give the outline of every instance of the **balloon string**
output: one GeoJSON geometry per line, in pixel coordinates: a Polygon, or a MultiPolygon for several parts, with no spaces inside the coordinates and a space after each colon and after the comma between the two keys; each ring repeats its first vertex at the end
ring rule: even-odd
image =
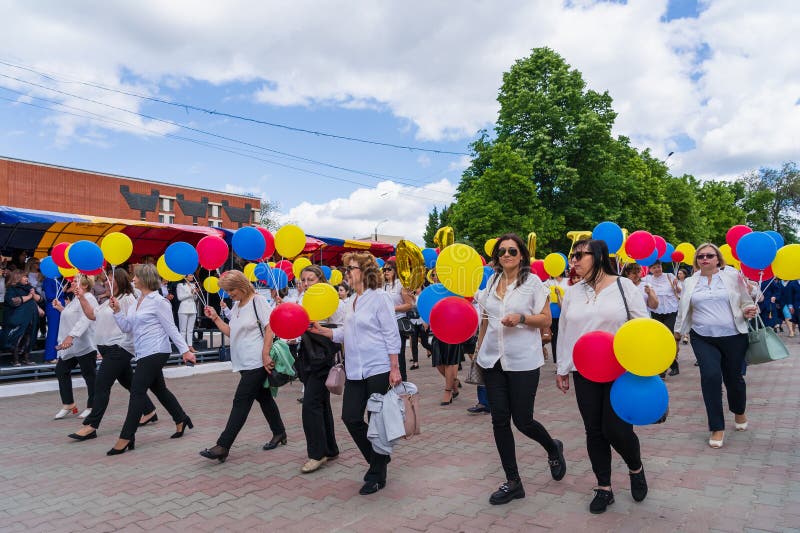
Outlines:
{"type": "Polygon", "coordinates": [[[205,308],[208,305],[206,300],[203,295],[203,291],[202,289],[195,278],[194,279],[193,277],[192,282],[197,290],[197,293],[196,293],[199,297],[205,308]]]}

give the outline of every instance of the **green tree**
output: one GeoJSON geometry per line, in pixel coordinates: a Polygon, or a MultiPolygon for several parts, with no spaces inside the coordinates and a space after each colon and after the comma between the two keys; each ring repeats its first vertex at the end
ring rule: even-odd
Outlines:
{"type": "Polygon", "coordinates": [[[438,210],[436,206],[434,206],[433,210],[429,213],[427,222],[423,236],[424,242],[426,247],[433,247],[434,245],[433,239],[437,230],[439,226],[439,215],[438,210]]]}
{"type": "Polygon", "coordinates": [[[800,214],[800,173],[795,162],[787,162],[780,169],[770,168],[762,168],[746,175],[741,179],[745,189],[742,207],[746,213],[748,225],[755,230],[766,230],[770,229],[778,232],[786,239],[792,242],[797,240],[796,233],[798,229],[798,214],[800,214]]]}

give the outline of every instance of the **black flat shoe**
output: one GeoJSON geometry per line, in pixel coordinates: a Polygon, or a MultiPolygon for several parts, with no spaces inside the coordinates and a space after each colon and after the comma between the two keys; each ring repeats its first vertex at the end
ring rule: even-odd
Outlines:
{"type": "Polygon", "coordinates": [[[143,422],[139,422],[138,426],[141,427],[151,423],[154,423],[158,421],[158,417],[155,413],[152,417],[147,420],[143,422]]]}
{"type": "Polygon", "coordinates": [[[670,376],[674,376],[679,374],[680,373],[678,368],[674,368],[670,370],[668,374],[670,376]]]}
{"type": "Polygon", "coordinates": [[[414,370],[419,368],[419,367],[418,363],[414,363],[410,366],[409,370],[414,370]]]}
{"type": "Polygon", "coordinates": [[[129,450],[133,451],[135,448],[135,440],[131,439],[126,446],[121,449],[111,448],[107,453],[108,456],[112,456],[122,454],[129,450]]]}
{"type": "Polygon", "coordinates": [[[229,454],[229,450],[221,446],[217,445],[209,449],[205,449],[199,452],[200,455],[206,458],[213,460],[217,460],[221,463],[224,463],[227,458],[229,454]]]}
{"type": "Polygon", "coordinates": [[[515,499],[520,499],[525,497],[525,492],[520,480],[515,480],[511,481],[508,481],[502,484],[497,491],[490,496],[489,503],[493,505],[500,505],[508,503],[515,499]]]}
{"type": "Polygon", "coordinates": [[[633,498],[636,502],[640,502],[644,500],[648,492],[648,488],[643,467],[638,473],[629,473],[631,492],[633,498]]]}
{"type": "Polygon", "coordinates": [[[95,439],[97,436],[96,430],[86,435],[81,435],[77,433],[73,433],[68,435],[68,437],[74,439],[78,441],[83,441],[93,439],[95,439]]]}
{"type": "Polygon", "coordinates": [[[359,495],[367,495],[375,493],[385,487],[385,482],[372,481],[368,481],[363,485],[359,491],[359,495]]]}
{"type": "Polygon", "coordinates": [[[552,478],[557,481],[562,479],[565,475],[566,471],[566,464],[563,452],[563,444],[561,440],[553,439],[558,449],[558,452],[557,456],[549,458],[548,461],[550,467],[552,478]]]}
{"type": "Polygon", "coordinates": [[[614,503],[614,498],[612,490],[594,489],[595,495],[590,505],[590,512],[593,514],[601,514],[605,512],[608,506],[614,503]]]}
{"type": "Polygon", "coordinates": [[[287,437],[286,433],[282,433],[284,434],[272,436],[274,437],[261,448],[264,450],[270,450],[274,449],[279,445],[286,445],[287,441],[287,437]]]}
{"type": "Polygon", "coordinates": [[[187,416],[182,423],[181,430],[174,433],[170,438],[174,439],[181,438],[187,428],[194,428],[193,424],[190,418],[187,416]]]}

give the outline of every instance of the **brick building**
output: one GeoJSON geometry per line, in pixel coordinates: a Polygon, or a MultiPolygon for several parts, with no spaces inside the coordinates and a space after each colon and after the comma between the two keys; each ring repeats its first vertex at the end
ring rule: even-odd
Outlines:
{"type": "Polygon", "coordinates": [[[257,221],[261,201],[256,197],[227,193],[65,167],[4,157],[0,157],[0,205],[75,214],[176,224],[221,227],[234,230],[257,221]]]}

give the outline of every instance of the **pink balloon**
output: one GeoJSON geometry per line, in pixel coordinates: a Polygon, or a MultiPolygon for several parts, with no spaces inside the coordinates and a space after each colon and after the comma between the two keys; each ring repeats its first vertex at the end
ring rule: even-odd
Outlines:
{"type": "Polygon", "coordinates": [[[52,249],[51,255],[56,265],[62,268],[67,269],[74,268],[69,262],[66,256],[66,249],[69,247],[70,243],[66,242],[62,242],[55,245],[52,249]]]}
{"type": "Polygon", "coordinates": [[[656,248],[656,243],[654,237],[648,232],[641,229],[630,234],[628,238],[625,242],[625,251],[628,256],[636,260],[640,259],[644,259],[650,256],[656,248]]]}
{"type": "Polygon", "coordinates": [[[726,234],[726,243],[730,246],[733,257],[739,260],[738,255],[736,251],[736,246],[743,235],[753,232],[751,231],[753,230],[745,225],[735,225],[728,230],[726,234]]]}
{"type": "Polygon", "coordinates": [[[531,272],[535,274],[543,281],[546,281],[550,278],[546,271],[544,265],[544,260],[534,260],[531,265],[531,272]]]}
{"type": "Polygon", "coordinates": [[[307,312],[300,304],[290,303],[283,303],[275,307],[269,318],[269,323],[273,332],[279,337],[285,339],[292,339],[301,336],[306,330],[310,323],[309,317],[307,312]]]}
{"type": "Polygon", "coordinates": [[[663,237],[657,235],[653,235],[655,242],[655,246],[658,253],[658,258],[662,257],[666,251],[666,247],[667,243],[663,237]]]}
{"type": "Polygon", "coordinates": [[[293,266],[290,261],[284,259],[284,260],[279,261],[275,264],[275,268],[278,268],[286,273],[287,276],[290,281],[294,278],[293,266]]]}
{"type": "Polygon", "coordinates": [[[229,248],[226,242],[221,237],[215,236],[206,236],[201,239],[196,246],[200,265],[204,268],[210,271],[218,268],[224,264],[228,257],[229,253],[229,248]]]}
{"type": "Polygon", "coordinates": [[[265,251],[262,260],[266,260],[272,256],[275,250],[275,244],[273,235],[270,231],[265,228],[256,225],[256,229],[264,236],[265,240],[265,251]]]}
{"type": "Polygon", "coordinates": [[[649,268],[646,266],[642,266],[641,268],[641,272],[640,276],[643,278],[647,276],[649,272],[649,268]]]}
{"type": "Polygon", "coordinates": [[[671,254],[671,258],[673,262],[682,262],[685,257],[684,253],[681,251],[676,251],[671,254]]]}
{"type": "Polygon", "coordinates": [[[467,341],[473,336],[478,327],[478,314],[472,305],[463,298],[452,295],[441,300],[434,305],[430,314],[430,326],[433,333],[438,339],[448,344],[459,344],[467,341]]]}
{"type": "Polygon", "coordinates": [[[610,332],[600,331],[591,331],[581,336],[576,343],[573,350],[573,363],[582,376],[592,381],[603,383],[614,381],[626,371],[619,363],[614,353],[613,346],[614,335],[610,332]]]}

